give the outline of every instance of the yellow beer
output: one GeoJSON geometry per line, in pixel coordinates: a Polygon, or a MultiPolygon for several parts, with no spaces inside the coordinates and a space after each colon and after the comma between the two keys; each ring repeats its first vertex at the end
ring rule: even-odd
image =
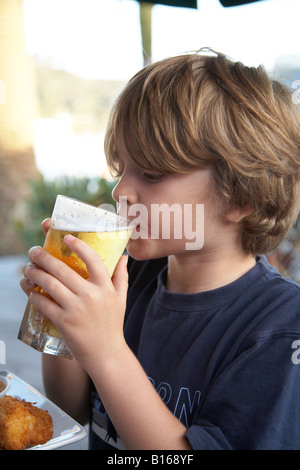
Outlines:
{"type": "MultiPolygon", "coordinates": [[[[65,235],[70,234],[84,241],[97,252],[106,266],[110,276],[111,276],[120,257],[124,251],[131,233],[131,229],[124,229],[117,231],[93,232],[80,232],[59,230],[54,228],[49,228],[45,241],[44,248],[54,256],[64,262],[84,278],[88,279],[89,275],[85,263],[73,252],[67,247],[64,241],[65,235]]],[[[42,329],[43,332],[60,339],[60,334],[52,322],[45,317],[41,319],[32,305],[31,318],[31,323],[33,327],[37,318],[43,322],[42,329]]],[[[50,297],[41,287],[36,287],[36,290],[50,298],[50,297]]]]}

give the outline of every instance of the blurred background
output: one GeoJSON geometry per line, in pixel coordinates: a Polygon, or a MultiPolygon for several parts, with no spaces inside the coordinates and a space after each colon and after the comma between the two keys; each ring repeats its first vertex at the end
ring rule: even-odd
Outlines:
{"type": "MultiPolygon", "coordinates": [[[[263,64],[270,74],[292,88],[295,106],[300,106],[300,41],[299,36],[300,0],[266,0],[245,2],[220,0],[165,0],[150,3],[133,0],[0,0],[0,290],[0,339],[6,346],[5,366],[0,368],[11,370],[42,391],[39,354],[15,340],[27,299],[18,286],[29,246],[44,243],[40,222],[51,214],[56,195],[61,193],[98,205],[105,202],[110,203],[113,184],[106,167],[103,149],[103,139],[110,109],[115,99],[129,78],[147,63],[175,54],[210,47],[250,66],[263,64]]],[[[299,231],[296,225],[287,242],[269,258],[285,273],[300,283],[299,254],[299,231]]]]}
{"type": "Polygon", "coordinates": [[[110,203],[112,184],[106,167],[103,149],[103,138],[110,109],[115,99],[128,79],[146,64],[164,57],[208,46],[225,53],[235,60],[240,60],[247,65],[264,65],[269,73],[297,90],[300,86],[300,59],[299,36],[300,0],[262,0],[235,6],[224,6],[246,2],[211,0],[163,0],[156,4],[134,0],[0,0],[0,217],[1,223],[0,256],[25,253],[30,245],[42,243],[40,221],[51,214],[55,195],[60,192],[98,204],[104,201],[110,203]]]}

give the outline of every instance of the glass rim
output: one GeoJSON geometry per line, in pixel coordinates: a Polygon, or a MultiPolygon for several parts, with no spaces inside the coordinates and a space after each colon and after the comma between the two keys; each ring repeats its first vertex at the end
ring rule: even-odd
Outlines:
{"type": "Polygon", "coordinates": [[[91,204],[81,200],[60,194],[58,194],[52,212],[50,226],[54,229],[60,230],[89,231],[99,231],[128,230],[133,228],[133,221],[117,213],[113,205],[109,205],[115,210],[109,210],[107,206],[103,207],[99,206],[95,206],[91,204]],[[64,209],[64,200],[67,206],[64,209]],[[71,208],[75,209],[73,215],[71,208]],[[87,210],[91,211],[88,213],[85,211],[87,210]]]}

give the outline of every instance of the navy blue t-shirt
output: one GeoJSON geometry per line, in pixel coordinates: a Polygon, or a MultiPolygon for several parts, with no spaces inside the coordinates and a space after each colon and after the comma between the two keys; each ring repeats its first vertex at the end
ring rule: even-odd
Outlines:
{"type": "MultiPolygon", "coordinates": [[[[300,286],[292,281],[284,278],[262,256],[250,271],[234,282],[220,288],[195,294],[180,294],[168,292],[165,287],[167,268],[167,259],[163,259],[141,262],[130,260],[129,268],[130,280],[124,329],[126,341],[139,360],[150,380],[166,405],[187,428],[187,438],[194,449],[300,449],[300,286]]],[[[122,444],[102,405],[95,389],[91,396],[90,448],[106,449],[122,448],[122,444]]]]}

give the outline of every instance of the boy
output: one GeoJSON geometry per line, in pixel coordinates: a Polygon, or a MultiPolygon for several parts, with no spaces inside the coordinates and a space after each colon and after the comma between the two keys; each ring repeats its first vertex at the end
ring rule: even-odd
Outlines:
{"type": "MultiPolygon", "coordinates": [[[[43,355],[44,386],[49,397],[77,419],[85,421],[88,411],[88,398],[92,382],[90,420],[90,447],[101,449],[300,449],[300,289],[297,284],[280,276],[263,255],[278,246],[291,228],[299,213],[300,145],[300,120],[298,110],[284,86],[269,79],[262,68],[249,68],[229,60],[222,54],[195,53],[167,59],[146,67],[131,80],[117,101],[108,126],[105,147],[109,167],[120,178],[113,192],[120,214],[138,216],[138,225],[128,245],[129,261],[129,290],[126,264],[127,258],[123,255],[110,281],[102,262],[88,246],[74,237],[66,236],[65,242],[87,265],[90,276],[86,281],[42,249],[34,247],[29,253],[31,264],[26,267],[22,287],[27,292],[35,285],[40,285],[55,299],[55,303],[36,293],[30,293],[32,302],[58,326],[76,361],[43,355]],[[163,236],[163,226],[159,227],[157,237],[152,237],[151,210],[154,204],[166,208],[176,208],[182,227],[188,221],[199,230],[198,205],[204,205],[203,245],[187,249],[190,240],[185,231],[178,237],[169,211],[169,240],[163,236]],[[134,207],[146,208],[138,214],[132,211],[134,207]],[[189,219],[184,216],[186,207],[191,208],[189,219]]],[[[48,220],[42,226],[47,230],[48,220]]]]}

